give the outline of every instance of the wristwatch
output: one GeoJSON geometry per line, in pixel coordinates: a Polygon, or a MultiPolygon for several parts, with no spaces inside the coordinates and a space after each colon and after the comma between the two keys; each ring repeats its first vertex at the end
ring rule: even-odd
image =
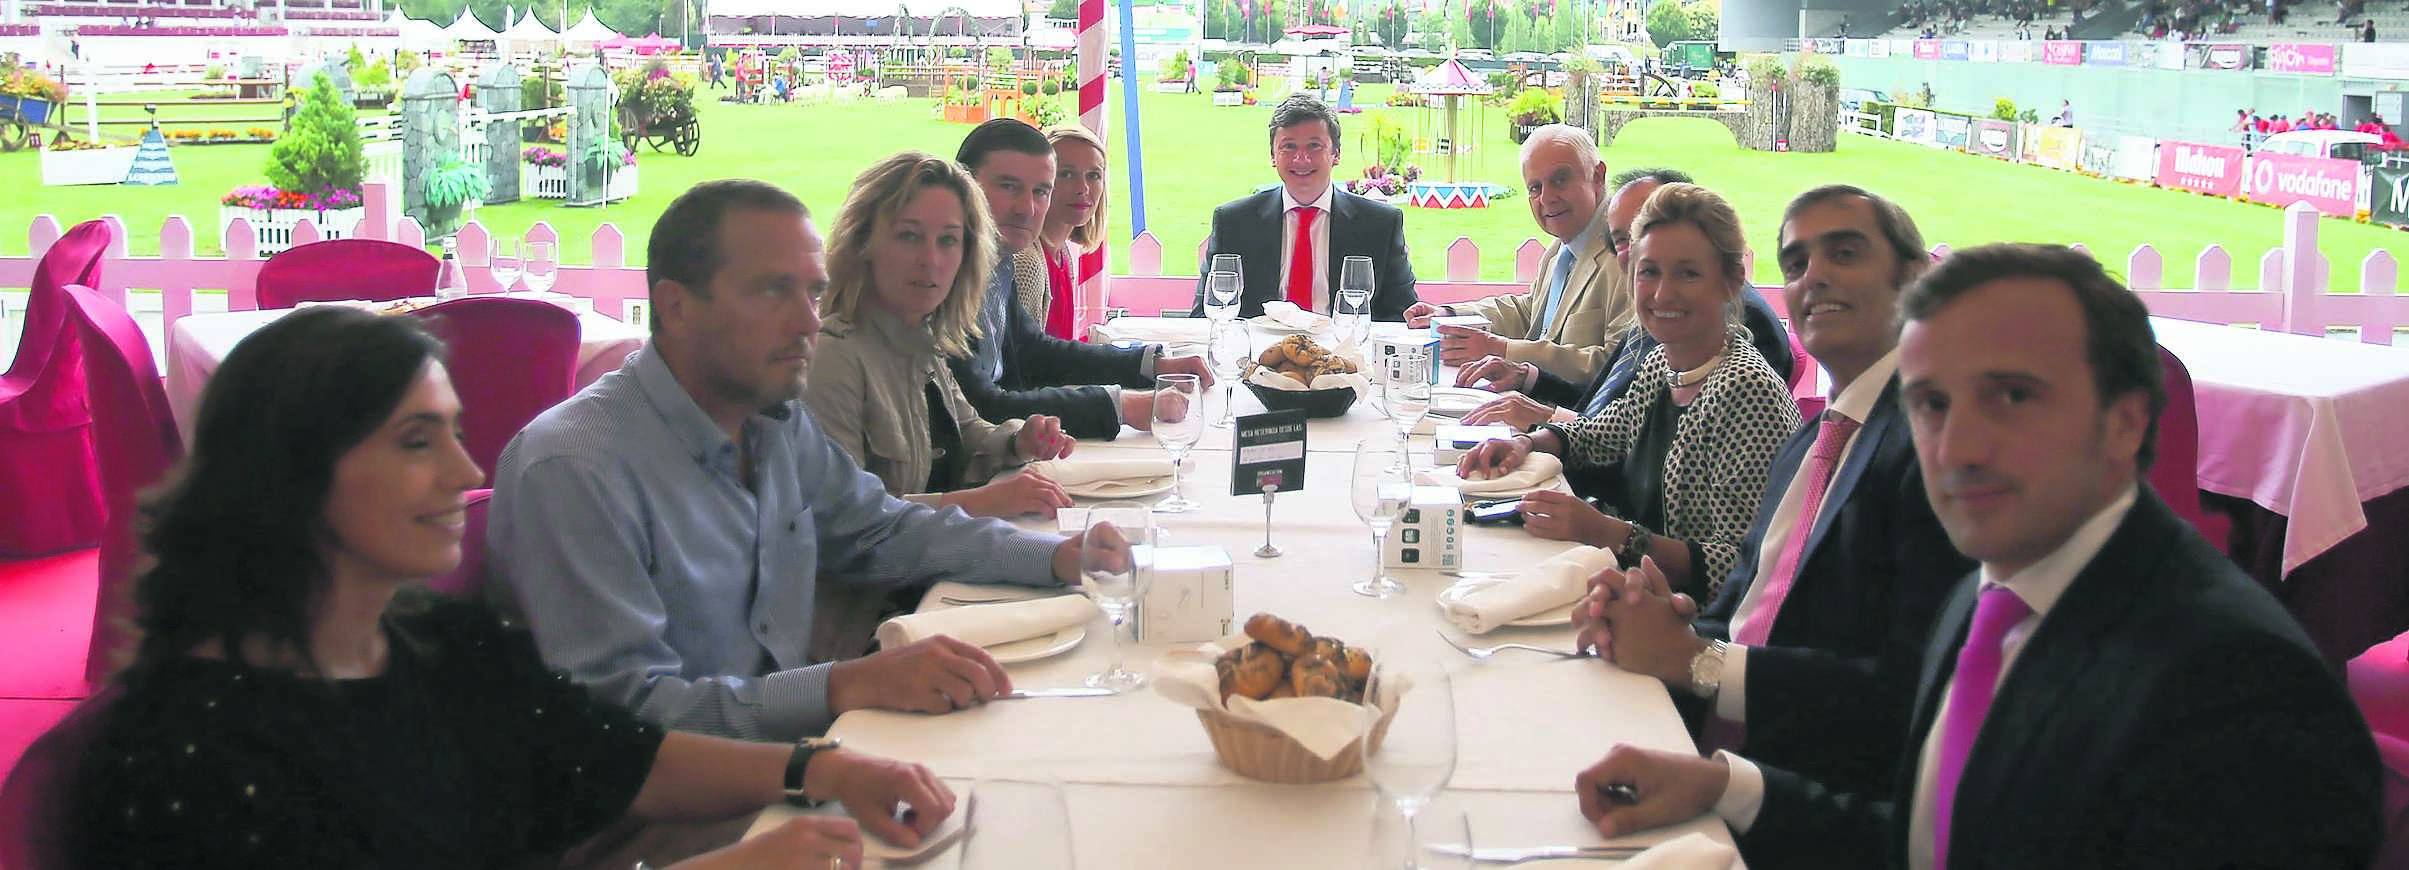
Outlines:
{"type": "Polygon", "coordinates": [[[1632,570],[1638,567],[1641,559],[1649,554],[1652,533],[1643,526],[1635,522],[1627,522],[1628,530],[1626,538],[1616,550],[1615,555],[1625,570],[1632,570]]]}
{"type": "Polygon", "coordinates": [[[784,790],[786,801],[793,805],[809,808],[818,806],[825,802],[813,799],[806,794],[804,785],[808,767],[813,756],[822,751],[837,749],[841,744],[841,740],[831,737],[807,737],[798,741],[789,757],[784,776],[784,790]]]}
{"type": "Polygon", "coordinates": [[[1694,691],[1702,697],[1711,698],[1718,694],[1723,667],[1729,644],[1720,640],[1715,640],[1693,657],[1689,666],[1690,681],[1694,691]]]}

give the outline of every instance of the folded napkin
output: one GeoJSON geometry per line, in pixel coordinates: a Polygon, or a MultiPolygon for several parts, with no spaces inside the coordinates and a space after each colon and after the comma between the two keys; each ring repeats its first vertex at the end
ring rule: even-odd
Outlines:
{"type": "Polygon", "coordinates": [[[1384,702],[1393,703],[1400,692],[1410,691],[1410,684],[1382,685],[1379,697],[1361,705],[1323,697],[1291,698],[1262,701],[1233,695],[1226,704],[1221,699],[1218,674],[1212,663],[1227,650],[1246,645],[1251,640],[1244,635],[1236,635],[1167,654],[1155,666],[1153,683],[1157,693],[1187,707],[1220,711],[1244,719],[1263,723],[1286,735],[1321,759],[1330,759],[1359,737],[1369,717],[1377,718],[1384,702]]]}
{"type": "Polygon", "coordinates": [[[1062,595],[1009,603],[962,606],[892,617],[877,628],[876,637],[883,648],[892,648],[944,634],[976,646],[985,647],[1048,635],[1086,622],[1099,612],[1091,600],[1079,595],[1062,595]]]}
{"type": "Polygon", "coordinates": [[[1328,316],[1304,310],[1292,302],[1277,300],[1264,303],[1263,317],[1277,324],[1288,328],[1316,332],[1322,332],[1331,329],[1334,321],[1328,316]]]}
{"type": "Polygon", "coordinates": [[[1618,866],[1624,870],[1728,870],[1739,856],[1732,846],[1717,842],[1700,833],[1691,833],[1658,844],[1623,862],[1618,866]]]}
{"type": "Polygon", "coordinates": [[[1152,343],[1189,342],[1201,342],[1207,339],[1210,325],[1205,319],[1187,318],[1122,317],[1109,321],[1094,327],[1099,336],[1107,340],[1130,339],[1152,343]]]}
{"type": "Polygon", "coordinates": [[[1078,486],[1106,482],[1151,480],[1168,477],[1174,473],[1174,466],[1168,458],[1114,460],[1092,459],[1058,459],[1030,463],[1023,468],[1038,473],[1062,486],[1078,486]]]}
{"type": "Polygon", "coordinates": [[[1587,579],[1601,570],[1617,566],[1613,552],[1595,547],[1577,546],[1544,561],[1529,570],[1461,597],[1442,598],[1442,608],[1450,623],[1471,634],[1485,634],[1513,621],[1576,602],[1587,593],[1587,579]]]}
{"type": "Polygon", "coordinates": [[[1419,482],[1425,485],[1446,486],[1456,488],[1466,495],[1482,495],[1523,491],[1542,486],[1560,477],[1563,472],[1562,460],[1552,454],[1532,451],[1520,467],[1502,476],[1482,480],[1468,479],[1460,476],[1454,466],[1435,467],[1418,472],[1419,482]]]}

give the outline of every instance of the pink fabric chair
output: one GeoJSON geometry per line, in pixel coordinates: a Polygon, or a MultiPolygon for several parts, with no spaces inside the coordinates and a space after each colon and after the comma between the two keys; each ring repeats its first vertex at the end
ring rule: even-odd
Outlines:
{"type": "Polygon", "coordinates": [[[67,285],[97,286],[101,279],[102,263],[114,232],[108,224],[95,219],[72,228],[46,252],[33,274],[22,335],[14,362],[0,381],[0,492],[42,495],[0,500],[0,558],[17,559],[92,547],[98,542],[102,525],[102,506],[92,443],[92,415],[86,401],[84,368],[75,331],[68,326],[67,285]]]}
{"type": "Polygon", "coordinates": [[[2220,552],[2229,552],[2230,519],[2205,508],[2200,498],[2198,480],[2198,426],[2195,395],[2186,366],[2162,346],[2158,349],[2168,401],[2160,416],[2154,463],[2149,473],[2150,482],[2161,498],[2180,516],[2187,520],[2220,552]]]}
{"type": "Polygon", "coordinates": [[[481,598],[484,580],[483,559],[487,513],[492,490],[480,489],[468,492],[461,561],[452,572],[430,579],[428,585],[434,591],[455,597],[473,600],[481,598]]]}
{"type": "Polygon", "coordinates": [[[92,635],[85,664],[87,679],[97,686],[116,670],[119,655],[130,647],[132,612],[130,584],[138,552],[134,531],[137,494],[157,482],[182,455],[182,446],[147,339],[125,309],[85,287],[69,286],[70,324],[80,334],[106,520],[100,544],[99,577],[92,635]]]}
{"type": "Polygon", "coordinates": [[[2347,664],[2347,686],[2373,732],[2383,766],[2383,817],[2387,831],[2373,868],[2409,868],[2409,632],[2363,652],[2347,664]]]}
{"type": "Polygon", "coordinates": [[[81,704],[29,747],[0,787],[0,866],[22,870],[68,870],[65,838],[71,822],[69,794],[82,759],[106,719],[107,710],[120,692],[113,686],[81,704]]]}
{"type": "Polygon", "coordinates": [[[291,308],[303,301],[327,301],[353,299],[380,301],[432,294],[439,278],[442,262],[423,249],[394,242],[366,239],[337,239],[299,246],[271,256],[261,267],[256,280],[257,305],[262,309],[291,308]]]}
{"type": "Polygon", "coordinates": [[[491,471],[509,440],[538,415],[574,393],[582,328],[575,314],[545,301],[469,296],[414,311],[448,347],[450,376],[461,400],[469,453],[482,470],[491,471]]]}

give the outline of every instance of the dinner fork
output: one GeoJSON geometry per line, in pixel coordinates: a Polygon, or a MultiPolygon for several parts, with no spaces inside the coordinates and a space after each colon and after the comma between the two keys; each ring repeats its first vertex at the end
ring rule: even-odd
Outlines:
{"type": "Polygon", "coordinates": [[[1561,658],[1576,658],[1587,657],[1585,653],[1517,643],[1505,643],[1487,647],[1470,647],[1456,640],[1441,630],[1438,634],[1451,646],[1463,653],[1477,660],[1486,660],[1501,652],[1512,650],[1519,650],[1549,655],[1561,658]]]}
{"type": "Polygon", "coordinates": [[[1034,596],[1001,595],[975,598],[946,595],[939,596],[939,602],[952,606],[965,606],[989,604],[1012,603],[1024,601],[1039,600],[1044,598],[1059,597],[1059,594],[1034,596]]]}

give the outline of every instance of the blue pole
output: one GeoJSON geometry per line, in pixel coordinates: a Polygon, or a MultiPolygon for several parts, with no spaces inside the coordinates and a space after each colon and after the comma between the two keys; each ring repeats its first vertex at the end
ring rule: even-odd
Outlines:
{"type": "Polygon", "coordinates": [[[1133,240],[1147,229],[1140,129],[1134,29],[1133,0],[1122,0],[1119,4],[1119,37],[1121,56],[1121,74],[1119,82],[1123,97],[1125,163],[1128,167],[1130,216],[1130,236],[1133,240]]]}

